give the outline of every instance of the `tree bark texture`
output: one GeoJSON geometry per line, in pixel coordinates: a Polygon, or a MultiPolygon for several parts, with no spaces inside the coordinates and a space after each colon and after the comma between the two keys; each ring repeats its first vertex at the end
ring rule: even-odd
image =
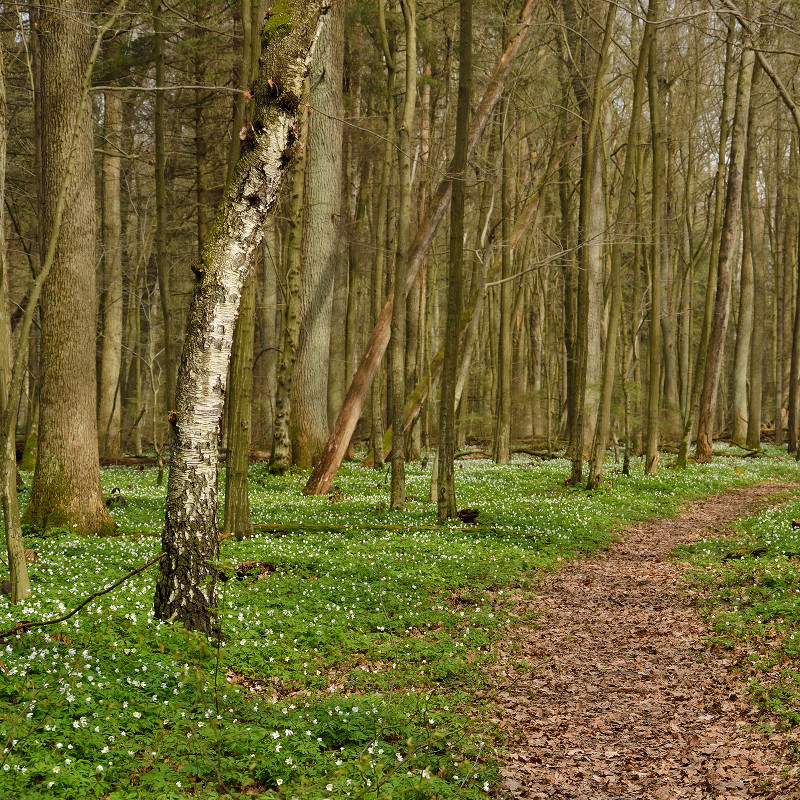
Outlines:
{"type": "Polygon", "coordinates": [[[722,359],[728,319],[731,282],[731,260],[734,255],[739,227],[739,214],[741,201],[743,170],[751,85],[755,58],[752,50],[744,48],[737,83],[736,104],[728,169],[728,179],[717,269],[717,286],[700,402],[696,450],[696,461],[708,463],[712,458],[713,422],[714,401],[716,397],[722,365],[722,359]]]}
{"type": "MultiPolygon", "coordinates": [[[[116,527],[104,503],[100,483],[98,455],[95,345],[95,219],[92,114],[88,103],[78,123],[81,127],[72,162],[72,179],[69,184],[53,264],[43,293],[42,316],[40,421],[37,464],[25,520],[41,529],[66,526],[84,533],[108,533],[116,527]]],[[[83,77],[92,54],[92,38],[80,18],[91,10],[87,0],[61,0],[41,10],[40,38],[42,47],[44,218],[46,235],[54,229],[60,191],[71,157],[75,111],[82,95],[83,77]]]]}
{"type": "MultiPolygon", "coordinates": [[[[743,198],[743,211],[744,223],[749,233],[750,255],[753,266],[753,316],[751,338],[749,373],[748,422],[746,446],[753,450],[759,450],[761,445],[762,403],[765,349],[764,344],[766,304],[765,271],[763,237],[759,213],[757,183],[758,172],[756,158],[750,158],[748,166],[747,195],[743,198]]],[[[755,153],[754,145],[756,136],[756,126],[753,117],[753,104],[751,101],[751,120],[748,126],[748,141],[754,143],[748,145],[748,151],[755,153]]],[[[754,85],[758,79],[754,69],[754,85]]]]}
{"type": "Polygon", "coordinates": [[[181,362],[174,414],[170,415],[172,447],[162,546],[166,554],[159,564],[154,607],[158,619],[176,619],[188,627],[211,634],[216,629],[216,563],[219,547],[217,520],[217,465],[219,432],[232,340],[245,278],[249,273],[255,249],[261,244],[268,213],[275,200],[286,164],[290,161],[297,134],[294,125],[313,48],[329,7],[325,0],[309,1],[275,9],[262,30],[263,53],[256,87],[254,119],[244,139],[242,153],[226,190],[203,250],[201,272],[192,302],[181,362]]]}
{"type": "Polygon", "coordinates": [[[316,48],[310,78],[311,93],[310,97],[311,109],[307,166],[309,193],[305,216],[307,231],[304,238],[300,331],[292,394],[292,462],[303,469],[310,469],[319,459],[329,433],[327,403],[333,288],[339,247],[342,174],[342,78],[344,43],[344,3],[340,2],[331,9],[316,48]]]}

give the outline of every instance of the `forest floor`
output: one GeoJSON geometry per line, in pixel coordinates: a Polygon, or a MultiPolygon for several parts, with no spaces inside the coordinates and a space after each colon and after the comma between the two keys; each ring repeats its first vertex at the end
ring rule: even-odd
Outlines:
{"type": "Polygon", "coordinates": [[[659,519],[625,528],[607,551],[574,562],[545,578],[521,604],[520,613],[539,615],[537,621],[519,629],[512,647],[537,667],[518,678],[498,696],[498,721],[512,741],[503,773],[508,794],[527,800],[542,798],[653,798],[657,800],[676,798],[800,798],[800,767],[790,760],[794,735],[776,732],[752,703],[743,674],[722,649],[708,645],[708,626],[684,577],[688,567],[670,557],[677,548],[708,536],[719,536],[736,521],[797,492],[797,484],[769,483],[738,489],[689,504],[677,518],[659,519]]]}

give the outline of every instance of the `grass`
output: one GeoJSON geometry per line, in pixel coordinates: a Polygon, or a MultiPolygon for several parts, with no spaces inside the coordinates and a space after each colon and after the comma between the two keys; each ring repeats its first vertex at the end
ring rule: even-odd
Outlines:
{"type": "MultiPolygon", "coordinates": [[[[570,465],[564,460],[539,462],[522,456],[503,468],[484,461],[460,462],[456,468],[459,505],[481,508],[479,525],[435,525],[435,507],[428,502],[430,471],[415,463],[408,466],[408,509],[389,513],[387,475],[346,464],[327,498],[302,497],[303,473],[271,477],[260,464],[250,469],[253,522],[264,526],[251,540],[223,542],[220,560],[228,567],[250,560],[267,565],[221,585],[220,614],[224,643],[217,650],[199,636],[152,618],[154,568],[135,577],[66,622],[4,642],[0,656],[0,798],[240,797],[255,794],[270,798],[475,798],[488,796],[497,781],[499,742],[484,705],[498,643],[511,641],[518,621],[512,596],[535,585],[537,577],[567,560],[606,546],[619,526],[649,517],[674,514],[681,502],[732,486],[773,479],[800,479],[800,467],[774,450],[765,458],[723,458],[682,471],[667,469],[647,478],[638,462],[628,478],[610,468],[606,485],[593,493],[562,486],[570,465]]],[[[113,510],[121,536],[85,540],[66,530],[52,538],[27,540],[39,557],[32,565],[33,598],[19,609],[0,602],[0,629],[19,619],[45,619],[75,605],[79,599],[121,577],[159,552],[164,489],[155,485],[155,469],[103,469],[104,491],[118,487],[129,503],[113,510]]]]}
{"type": "Polygon", "coordinates": [[[793,499],[779,507],[772,507],[736,524],[732,535],[705,539],[679,550],[677,555],[693,564],[688,577],[697,591],[711,631],[710,644],[716,648],[725,651],[731,661],[744,672],[752,698],[780,726],[788,729],[800,724],[800,528],[794,526],[792,521],[800,518],[800,499],[793,499]]]}

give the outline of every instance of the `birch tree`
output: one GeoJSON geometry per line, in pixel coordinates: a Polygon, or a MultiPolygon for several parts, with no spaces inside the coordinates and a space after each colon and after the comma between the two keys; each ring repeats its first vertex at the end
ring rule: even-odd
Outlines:
{"type": "Polygon", "coordinates": [[[179,368],[174,412],[170,414],[172,447],[162,546],[166,555],[160,562],[153,609],[158,619],[179,621],[189,628],[210,634],[216,630],[216,566],[219,550],[217,515],[217,476],[218,440],[232,340],[244,283],[287,164],[291,161],[296,134],[294,126],[314,47],[331,5],[325,0],[307,0],[290,4],[277,3],[268,15],[262,33],[262,53],[258,79],[253,89],[255,104],[253,120],[246,129],[241,154],[204,245],[179,368]]]}

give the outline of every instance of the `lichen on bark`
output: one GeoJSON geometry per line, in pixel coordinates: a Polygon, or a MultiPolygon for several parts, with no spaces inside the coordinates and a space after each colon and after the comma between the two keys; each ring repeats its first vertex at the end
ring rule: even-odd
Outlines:
{"type": "Polygon", "coordinates": [[[308,0],[292,3],[290,21],[262,34],[264,46],[255,93],[255,119],[202,250],[202,270],[194,294],[179,369],[174,412],[170,415],[172,443],[165,526],[161,542],[166,556],[160,562],[153,608],[158,619],[181,621],[186,627],[212,634],[216,631],[216,567],[219,551],[217,513],[217,462],[220,425],[234,329],[238,314],[243,284],[260,241],[286,166],[290,162],[294,123],[302,86],[310,66],[310,58],[329,4],[326,0],[308,0]]]}

